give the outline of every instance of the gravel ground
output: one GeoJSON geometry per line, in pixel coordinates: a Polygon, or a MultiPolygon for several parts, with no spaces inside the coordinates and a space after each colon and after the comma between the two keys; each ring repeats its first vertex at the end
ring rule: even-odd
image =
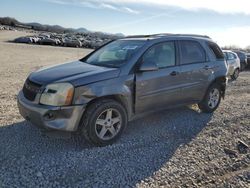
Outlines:
{"type": "Polygon", "coordinates": [[[196,106],[182,108],[160,112],[131,122],[119,141],[111,146],[99,148],[88,145],[83,139],[76,135],[66,139],[61,139],[42,134],[38,129],[22,119],[18,112],[16,104],[16,96],[29,72],[41,66],[74,60],[90,51],[82,49],[61,48],[42,46],[34,46],[1,42],[24,33],[14,32],[0,32],[0,141],[0,187],[138,187],[250,187],[250,155],[249,148],[244,150],[238,150],[238,141],[241,140],[250,146],[250,72],[243,72],[237,81],[230,82],[225,99],[214,114],[206,114],[200,113],[196,106]]]}

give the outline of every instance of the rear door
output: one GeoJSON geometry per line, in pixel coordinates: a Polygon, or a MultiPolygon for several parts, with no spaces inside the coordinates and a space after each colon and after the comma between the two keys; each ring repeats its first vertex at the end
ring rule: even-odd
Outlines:
{"type": "Polygon", "coordinates": [[[136,96],[135,103],[136,113],[140,113],[148,111],[159,110],[157,109],[165,108],[171,105],[178,103],[180,96],[180,87],[179,76],[180,68],[176,64],[176,47],[175,42],[171,41],[169,42],[165,42],[157,44],[148,49],[142,58],[142,63],[149,61],[153,61],[157,65],[159,69],[157,71],[139,72],[136,73],[136,96]]]}
{"type": "Polygon", "coordinates": [[[179,40],[178,43],[180,54],[180,78],[182,81],[182,86],[181,90],[182,96],[182,102],[190,102],[194,101],[201,100],[204,95],[205,91],[207,87],[209,77],[212,72],[211,68],[207,62],[206,52],[200,43],[196,41],[190,40],[179,40]]]}

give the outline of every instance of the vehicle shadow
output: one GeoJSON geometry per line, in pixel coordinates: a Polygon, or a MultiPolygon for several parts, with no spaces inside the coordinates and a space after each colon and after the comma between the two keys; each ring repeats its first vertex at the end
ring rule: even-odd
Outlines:
{"type": "Polygon", "coordinates": [[[117,187],[134,186],[142,180],[151,176],[171,159],[177,148],[188,143],[197,136],[212,118],[212,114],[205,114],[188,107],[184,107],[176,109],[159,112],[134,121],[130,123],[121,138],[114,145],[103,147],[95,147],[88,144],[79,136],[76,136],[69,139],[56,139],[45,136],[29,123],[25,121],[5,126],[0,126],[0,168],[4,173],[6,182],[10,185],[24,185],[28,178],[37,186],[42,182],[45,187],[49,187],[55,183],[62,186],[85,187],[117,187]],[[14,178],[13,173],[20,172],[21,174],[14,178]]]}

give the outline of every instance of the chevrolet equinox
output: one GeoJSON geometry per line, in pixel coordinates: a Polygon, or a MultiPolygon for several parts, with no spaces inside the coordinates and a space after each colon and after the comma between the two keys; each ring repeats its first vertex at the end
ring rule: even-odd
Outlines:
{"type": "Polygon", "coordinates": [[[25,82],[23,88],[18,95],[18,105],[20,113],[25,119],[43,129],[49,129],[65,131],[78,131],[90,142],[96,145],[101,146],[112,144],[122,133],[128,122],[137,117],[154,111],[171,108],[184,105],[197,103],[202,112],[209,113],[213,112],[217,108],[225,94],[227,79],[227,65],[224,59],[224,55],[218,45],[207,36],[197,35],[175,34],[156,34],[158,35],[138,36],[133,36],[113,41],[106,44],[78,61],[63,64],[41,69],[30,74],[25,82]]]}

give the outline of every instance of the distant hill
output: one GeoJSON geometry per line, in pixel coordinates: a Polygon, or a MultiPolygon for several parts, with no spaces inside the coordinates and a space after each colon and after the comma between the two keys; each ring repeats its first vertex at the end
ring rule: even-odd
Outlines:
{"type": "MultiPolygon", "coordinates": [[[[71,28],[65,28],[61,26],[57,25],[50,25],[42,24],[34,22],[30,23],[22,23],[15,19],[16,18],[6,17],[0,17],[0,24],[5,25],[17,27],[29,28],[35,30],[39,31],[43,31],[59,33],[97,33],[87,30],[87,29],[82,27],[77,29],[71,28]]],[[[115,34],[109,34],[103,33],[103,35],[113,35],[119,37],[123,37],[125,36],[121,33],[115,34]]],[[[103,32],[97,32],[100,34],[103,32]]]]}
{"type": "Polygon", "coordinates": [[[90,32],[85,28],[79,28],[74,30],[77,32],[80,33],[85,33],[90,32]]]}
{"type": "Polygon", "coordinates": [[[113,34],[119,37],[124,37],[126,36],[122,33],[115,33],[117,34],[113,34]]]}
{"type": "Polygon", "coordinates": [[[74,32],[74,29],[70,28],[65,28],[61,26],[57,25],[46,25],[38,23],[26,23],[25,25],[31,26],[32,29],[40,31],[46,31],[50,32],[63,33],[74,32]]]}
{"type": "Polygon", "coordinates": [[[21,24],[21,23],[14,18],[8,17],[0,17],[0,24],[5,25],[11,26],[15,26],[21,24]]]}

